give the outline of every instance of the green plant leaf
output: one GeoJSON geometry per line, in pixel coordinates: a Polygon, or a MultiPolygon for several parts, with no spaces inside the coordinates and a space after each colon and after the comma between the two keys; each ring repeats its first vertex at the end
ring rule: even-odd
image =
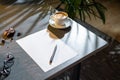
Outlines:
{"type": "Polygon", "coordinates": [[[89,18],[90,20],[91,18],[91,17],[88,9],[85,10],[85,11],[89,18]]]}
{"type": "Polygon", "coordinates": [[[79,12],[80,20],[82,20],[82,14],[80,9],[79,12]]]}
{"type": "Polygon", "coordinates": [[[105,24],[105,10],[104,12],[103,6],[99,5],[101,4],[95,3],[95,7],[98,13],[104,24],[105,24]]]}
{"type": "Polygon", "coordinates": [[[96,17],[101,19],[104,24],[105,22],[105,13],[106,7],[104,7],[101,3],[97,2],[94,0],[60,0],[64,2],[65,6],[65,8],[71,18],[74,18],[79,15],[79,18],[83,21],[85,21],[87,15],[91,20],[91,13],[96,19],[96,17]]]}

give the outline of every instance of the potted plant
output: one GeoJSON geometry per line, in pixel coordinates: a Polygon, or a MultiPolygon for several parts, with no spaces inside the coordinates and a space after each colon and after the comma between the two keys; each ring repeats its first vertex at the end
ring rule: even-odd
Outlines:
{"type": "Polygon", "coordinates": [[[60,0],[61,2],[59,6],[56,8],[60,8],[61,6],[65,6],[61,8],[63,8],[63,10],[64,10],[70,15],[68,16],[72,18],[76,18],[76,17],[83,21],[85,21],[86,17],[89,17],[91,20],[91,16],[93,16],[101,19],[104,24],[105,22],[105,11],[107,10],[106,7],[99,2],[98,2],[95,0],[60,0]]]}

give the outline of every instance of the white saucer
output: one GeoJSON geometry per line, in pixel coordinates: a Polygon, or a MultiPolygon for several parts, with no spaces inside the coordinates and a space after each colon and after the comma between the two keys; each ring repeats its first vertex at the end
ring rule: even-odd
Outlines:
{"type": "MultiPolygon", "coordinates": [[[[64,22],[64,26],[60,27],[62,28],[66,28],[71,26],[72,22],[69,18],[64,22]]],[[[53,19],[50,19],[49,22],[49,24],[53,27],[58,28],[56,27],[55,27],[55,23],[53,19]]]]}

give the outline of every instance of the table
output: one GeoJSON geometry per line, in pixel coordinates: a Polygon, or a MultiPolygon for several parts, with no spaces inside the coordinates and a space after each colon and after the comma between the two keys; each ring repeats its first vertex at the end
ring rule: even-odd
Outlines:
{"type": "MultiPolygon", "coordinates": [[[[53,69],[46,72],[44,72],[30,56],[16,43],[16,41],[11,42],[8,46],[10,46],[8,50],[7,51],[5,46],[4,46],[0,48],[0,56],[2,56],[3,57],[5,53],[6,53],[10,50],[13,54],[15,57],[15,63],[12,68],[11,74],[5,79],[8,80],[52,80],[57,79],[56,77],[70,69],[78,64],[83,60],[95,54],[99,51],[106,47],[108,43],[104,40],[80,24],[79,24],[74,21],[71,21],[74,23],[72,23],[70,32],[69,32],[61,39],[64,43],[70,47],[80,55],[78,55],[76,56],[54,68],[53,69]]],[[[24,36],[23,34],[19,39],[31,34],[41,30],[43,30],[47,28],[49,24],[48,25],[49,16],[51,15],[47,14],[45,18],[36,25],[35,26],[34,28],[28,28],[24,29],[24,24],[28,24],[26,23],[20,25],[18,26],[21,26],[16,29],[21,30],[21,32],[24,32],[24,36]]],[[[35,16],[37,16],[36,14],[35,16]]]]}

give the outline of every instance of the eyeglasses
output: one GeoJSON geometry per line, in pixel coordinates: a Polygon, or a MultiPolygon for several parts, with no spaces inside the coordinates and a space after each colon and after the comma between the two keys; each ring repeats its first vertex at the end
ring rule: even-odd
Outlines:
{"type": "Polygon", "coordinates": [[[3,65],[0,71],[0,80],[3,80],[10,74],[12,65],[14,64],[14,56],[11,54],[7,54],[7,55],[4,61],[3,60],[3,65]]]}

